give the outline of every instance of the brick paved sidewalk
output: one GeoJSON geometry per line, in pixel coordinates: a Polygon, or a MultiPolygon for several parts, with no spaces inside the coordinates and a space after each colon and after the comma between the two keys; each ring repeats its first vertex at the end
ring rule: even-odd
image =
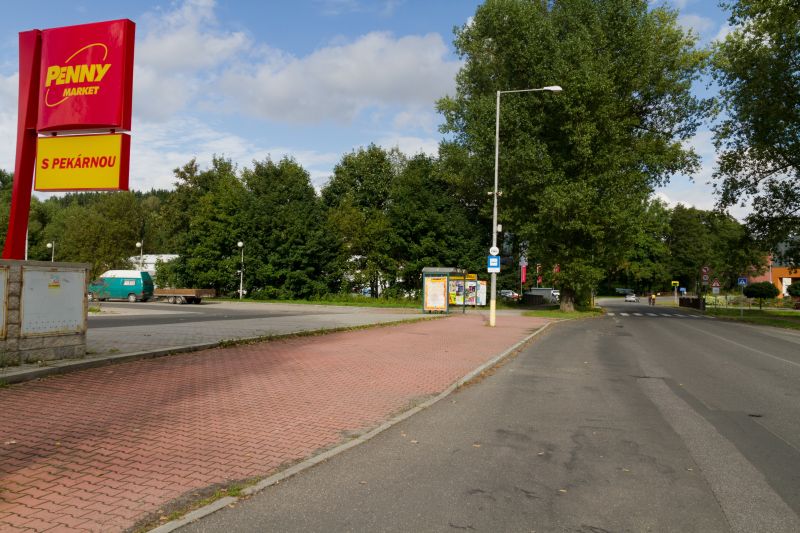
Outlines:
{"type": "Polygon", "coordinates": [[[354,432],[374,427],[418,398],[435,394],[544,324],[544,319],[504,316],[496,328],[488,328],[479,314],[410,324],[191,353],[89,370],[0,389],[0,531],[122,531],[158,511],[164,504],[215,484],[266,476],[285,464],[341,442],[354,432]]]}

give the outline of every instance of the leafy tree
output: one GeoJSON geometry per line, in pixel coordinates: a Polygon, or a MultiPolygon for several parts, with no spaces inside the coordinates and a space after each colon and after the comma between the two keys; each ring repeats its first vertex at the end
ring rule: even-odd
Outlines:
{"type": "Polygon", "coordinates": [[[708,106],[691,94],[691,85],[706,62],[706,54],[695,49],[695,37],[681,29],[674,12],[662,7],[650,9],[646,0],[558,0],[552,1],[490,0],[479,7],[472,21],[457,31],[455,45],[465,63],[457,78],[457,95],[440,100],[439,107],[446,120],[444,130],[458,148],[445,151],[470,160],[464,167],[475,187],[462,186],[474,193],[488,219],[492,201],[485,193],[492,188],[496,91],[562,85],[564,94],[505,94],[501,107],[500,146],[500,221],[530,246],[529,257],[540,258],[546,270],[560,264],[561,309],[572,309],[576,298],[583,302],[605,273],[620,265],[643,230],[637,224],[654,187],[667,181],[671,173],[693,171],[698,163],[695,154],[681,143],[695,131],[708,106]]]}
{"type": "Polygon", "coordinates": [[[770,282],[766,281],[751,284],[744,287],[743,292],[744,295],[749,298],[758,298],[759,302],[759,309],[762,309],[763,300],[777,297],[779,293],[778,288],[770,282]]]}
{"type": "Polygon", "coordinates": [[[669,266],[670,260],[669,238],[670,234],[670,220],[671,212],[661,200],[654,200],[649,203],[640,215],[639,224],[642,230],[638,234],[638,238],[632,245],[617,273],[624,279],[623,286],[635,288],[638,294],[646,290],[659,290],[668,285],[672,277],[669,266]]]}
{"type": "MultiPolygon", "coordinates": [[[[245,203],[246,192],[242,182],[237,176],[235,167],[230,160],[214,156],[210,168],[201,171],[194,160],[175,170],[177,180],[175,191],[164,204],[162,217],[174,239],[174,250],[181,256],[162,272],[174,285],[187,287],[214,288],[221,293],[228,293],[238,289],[240,254],[237,241],[245,242],[247,258],[249,247],[242,207],[245,203]]],[[[250,271],[245,260],[245,278],[249,284],[250,271]]]]}
{"type": "Polygon", "coordinates": [[[470,222],[466,211],[458,200],[453,187],[446,179],[436,161],[431,157],[420,154],[410,159],[395,178],[391,185],[387,215],[391,230],[391,255],[397,266],[392,285],[396,283],[399,293],[414,293],[421,289],[421,269],[428,266],[452,266],[464,268],[474,272],[481,268],[480,229],[470,222]]]}
{"type": "Polygon", "coordinates": [[[699,284],[700,269],[704,266],[709,266],[714,274],[724,286],[733,287],[740,273],[763,270],[767,256],[753,240],[744,226],[728,215],[717,212],[700,210],[678,204],[672,212],[668,242],[670,253],[670,266],[672,274],[684,286],[693,287],[699,284]]]}
{"type": "Polygon", "coordinates": [[[390,190],[399,166],[389,153],[377,146],[371,145],[345,155],[335,168],[332,178],[322,191],[322,200],[327,209],[327,229],[340,250],[335,261],[342,289],[346,290],[368,286],[373,297],[377,297],[380,288],[389,282],[397,271],[397,264],[391,256],[391,230],[387,214],[390,190]]]}
{"type": "Polygon", "coordinates": [[[269,159],[254,163],[254,169],[244,169],[242,177],[248,193],[243,208],[245,233],[251,236],[248,240],[248,253],[252,258],[248,263],[248,280],[255,289],[254,296],[265,298],[305,298],[327,293],[328,263],[334,254],[333,248],[324,232],[321,204],[311,183],[308,172],[292,159],[285,158],[276,163],[269,159]]]}
{"type": "Polygon", "coordinates": [[[715,143],[719,153],[719,164],[715,174],[719,206],[723,208],[752,200],[752,214],[746,219],[751,230],[787,262],[797,263],[800,255],[800,102],[800,8],[796,0],[736,0],[722,3],[732,11],[729,22],[733,29],[716,48],[713,58],[714,78],[721,88],[721,108],[724,118],[715,129],[715,143]],[[790,243],[788,248],[777,247],[781,243],[790,243]]]}

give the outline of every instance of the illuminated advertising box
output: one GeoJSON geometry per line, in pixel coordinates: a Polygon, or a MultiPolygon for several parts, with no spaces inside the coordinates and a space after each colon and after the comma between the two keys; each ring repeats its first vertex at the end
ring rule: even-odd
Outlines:
{"type": "Polygon", "coordinates": [[[132,21],[124,19],[112,21],[41,30],[41,58],[39,78],[39,99],[37,128],[38,132],[77,130],[108,129],[131,130],[132,81],[133,77],[133,50],[135,26],[132,21]]]}
{"type": "Polygon", "coordinates": [[[38,191],[121,190],[128,190],[130,136],[126,134],[107,134],[105,135],[91,135],[40,137],[37,144],[37,159],[34,189],[38,191]]]}

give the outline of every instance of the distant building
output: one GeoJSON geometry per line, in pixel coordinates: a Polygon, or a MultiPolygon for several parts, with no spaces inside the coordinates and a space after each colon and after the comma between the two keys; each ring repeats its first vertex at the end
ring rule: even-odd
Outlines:
{"type": "Polygon", "coordinates": [[[788,287],[794,282],[800,281],[800,270],[791,271],[791,265],[781,263],[777,261],[773,261],[773,256],[768,256],[768,267],[764,274],[757,276],[750,276],[747,283],[754,283],[767,281],[772,283],[779,291],[778,298],[788,297],[788,287]]]}
{"type": "Polygon", "coordinates": [[[138,255],[127,258],[137,271],[147,271],[151,276],[155,277],[156,265],[157,261],[168,262],[180,257],[178,254],[144,254],[141,256],[138,255]]]}

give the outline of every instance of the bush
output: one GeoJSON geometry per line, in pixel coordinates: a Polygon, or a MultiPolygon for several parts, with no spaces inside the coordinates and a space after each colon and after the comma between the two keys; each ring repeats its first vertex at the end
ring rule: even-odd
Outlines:
{"type": "Polygon", "coordinates": [[[777,297],[780,291],[770,282],[763,282],[755,283],[744,287],[743,294],[749,298],[757,298],[759,301],[759,307],[761,310],[762,306],[763,300],[777,297]]]}
{"type": "Polygon", "coordinates": [[[787,290],[789,295],[796,298],[800,298],[800,281],[796,281],[789,285],[789,286],[787,290]]]}

